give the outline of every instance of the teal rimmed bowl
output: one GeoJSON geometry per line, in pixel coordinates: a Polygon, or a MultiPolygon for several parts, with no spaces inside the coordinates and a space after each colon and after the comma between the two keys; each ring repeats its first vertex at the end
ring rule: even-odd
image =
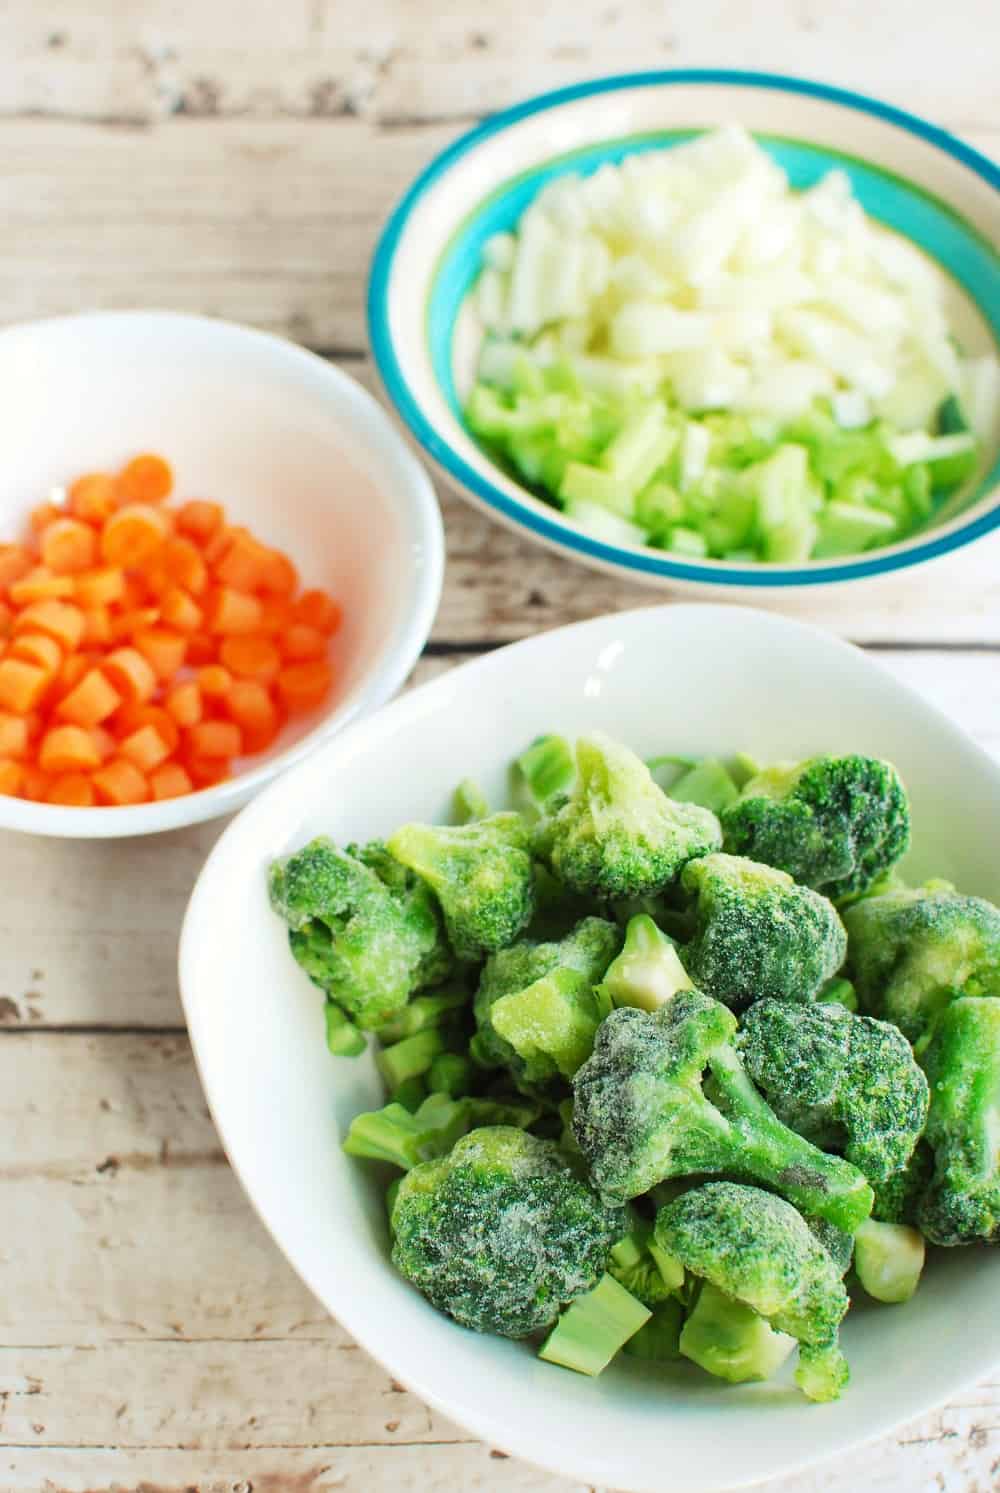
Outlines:
{"type": "Polygon", "coordinates": [[[908,540],[859,556],[801,564],[737,566],[717,561],[681,559],[652,548],[608,543],[589,536],[511,478],[475,441],[462,421],[461,404],[475,365],[479,337],[468,304],[484,241],[494,232],[511,228],[540,189],[558,174],[591,172],[630,153],[674,145],[705,128],[738,121],[750,129],[799,189],[810,186],[835,165],[848,172],[856,197],[872,217],[914,242],[947,272],[947,312],[966,352],[996,352],[1000,343],[1000,167],[946,132],[906,112],[851,92],[783,76],[738,71],[686,70],[632,74],[590,82],[543,95],[494,116],[453,143],[424,170],[392,213],[377,248],[369,282],[368,313],[371,348],[384,389],[415,438],[462,494],[513,528],[580,561],[634,580],[710,592],[782,590],[860,580],[916,565],[951,551],[1000,526],[1000,439],[994,439],[979,477],[956,509],[908,540]]]}

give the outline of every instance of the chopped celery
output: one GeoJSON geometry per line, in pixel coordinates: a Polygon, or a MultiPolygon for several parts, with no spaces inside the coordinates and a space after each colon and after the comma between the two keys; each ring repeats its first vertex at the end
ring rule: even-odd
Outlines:
{"type": "Polygon", "coordinates": [[[574,502],[594,503],[602,505],[618,516],[628,518],[634,510],[634,494],[629,487],[612,474],[602,469],[578,461],[570,461],[565,469],[559,491],[560,498],[567,504],[574,502]]]}
{"type": "Polygon", "coordinates": [[[695,558],[704,558],[708,553],[708,545],[704,536],[695,530],[685,526],[676,526],[671,530],[665,547],[672,552],[695,558]]]}
{"type": "Polygon", "coordinates": [[[897,532],[897,524],[892,515],[878,509],[836,501],[827,504],[818,521],[819,535],[816,551],[819,556],[828,557],[858,553],[880,540],[884,541],[897,532]]]}
{"type": "Polygon", "coordinates": [[[646,542],[646,530],[613,512],[602,503],[580,499],[574,499],[565,503],[564,514],[575,522],[579,527],[594,538],[613,544],[640,545],[646,542]]]}
{"type": "Polygon", "coordinates": [[[590,1376],[599,1375],[626,1342],[651,1318],[651,1312],[609,1275],[605,1274],[596,1287],[572,1302],[565,1310],[539,1350],[540,1358],[590,1376]]]}
{"type": "Polygon", "coordinates": [[[653,534],[662,533],[685,518],[685,503],[678,491],[665,482],[657,480],[651,483],[638,494],[635,503],[635,516],[638,522],[653,534]]]}
{"type": "Polygon", "coordinates": [[[931,436],[919,430],[889,438],[887,444],[895,459],[902,468],[920,462],[928,467],[934,491],[945,490],[958,485],[972,475],[977,465],[979,449],[975,436],[968,431],[938,436],[931,436]]]}

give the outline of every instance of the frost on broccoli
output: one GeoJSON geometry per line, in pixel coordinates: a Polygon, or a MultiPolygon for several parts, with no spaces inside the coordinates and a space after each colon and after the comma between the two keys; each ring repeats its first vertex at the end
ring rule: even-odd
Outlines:
{"type": "Polygon", "coordinates": [[[783,1122],[822,1148],[840,1151],[874,1183],[883,1182],[907,1164],[926,1123],[929,1088],[908,1041],[894,1025],[852,1014],[838,1004],[795,1006],[780,1001],[761,1001],[746,1013],[737,1043],[748,1072],[783,1122]]]}
{"type": "Polygon", "coordinates": [[[965,996],[943,1010],[921,1059],[931,1087],[931,1104],[925,1136],[934,1156],[934,1173],[921,1197],[915,1221],[930,1242],[945,1246],[979,1243],[1000,1243],[1000,1000],[965,996]]]}
{"type": "Polygon", "coordinates": [[[726,850],[785,870],[800,882],[836,899],[862,893],[902,857],[910,842],[910,813],[906,792],[893,764],[861,755],[821,756],[797,763],[779,763],[764,770],[745,784],[737,801],[722,816],[726,850]]]}
{"type": "Polygon", "coordinates": [[[621,931],[613,922],[590,916],[581,920],[565,938],[548,943],[522,940],[491,956],[484,967],[474,1005],[478,1031],[473,1051],[484,1065],[507,1067],[521,1087],[532,1089],[572,1076],[591,1051],[598,1026],[610,1009],[610,1002],[597,987],[622,943],[621,931]]]}
{"type": "Polygon", "coordinates": [[[871,1216],[876,1221],[897,1224],[915,1225],[921,1199],[930,1181],[934,1168],[933,1155],[923,1138],[918,1144],[906,1166],[893,1174],[883,1182],[874,1184],[875,1199],[871,1216]]]}
{"type": "Polygon", "coordinates": [[[809,1398],[820,1401],[838,1398],[850,1375],[838,1344],[838,1330],[850,1303],[836,1266],[793,1207],[772,1193],[727,1181],[697,1187],[658,1211],[654,1236],[694,1274],[703,1277],[722,1293],[756,1312],[778,1332],[788,1334],[800,1343],[796,1383],[809,1398]]]}
{"type": "Polygon", "coordinates": [[[529,848],[530,835],[524,819],[515,813],[501,813],[465,825],[446,827],[411,823],[394,832],[387,844],[392,856],[409,868],[433,890],[441,906],[450,943],[460,959],[474,960],[512,943],[531,918],[534,905],[534,878],[529,848]]]}
{"type": "Polygon", "coordinates": [[[824,1153],[781,1123],[750,1082],[733,1044],[737,1020],[726,1007],[695,989],[679,991],[669,1003],[652,1014],[625,1006],[612,1012],[599,1029],[593,1053],[574,1078],[574,1133],[591,1170],[592,1180],[602,1194],[619,1201],[635,1197],[667,1179],[726,1173],[775,1188],[802,1209],[851,1232],[870,1211],[873,1194],[862,1174],[850,1163],[824,1153]]]}
{"type": "Polygon", "coordinates": [[[681,954],[694,983],[729,1006],[739,1010],[752,1001],[769,997],[784,1001],[805,1002],[815,999],[821,987],[842,965],[846,949],[846,933],[832,904],[822,895],[793,881],[784,871],[733,855],[717,853],[689,862],[682,874],[682,887],[696,896],[696,932],[681,954]]]}
{"type": "Polygon", "coordinates": [[[476,1129],[457,1141],[449,1156],[416,1166],[402,1179],[392,1212],[393,1264],[432,1304],[468,1328],[518,1338],[550,1327],[565,1304],[590,1291],[602,1278],[609,1249],[622,1232],[623,1211],[604,1204],[588,1186],[573,1175],[556,1145],[512,1127],[476,1129]]]}
{"type": "Polygon", "coordinates": [[[439,979],[452,965],[436,907],[429,891],[399,868],[401,879],[389,884],[367,863],[335,847],[329,839],[317,838],[298,852],[273,863],[269,872],[269,892],[273,909],[289,924],[291,950],[310,978],[361,1028],[371,1029],[399,1012],[413,992],[439,979]]]}
{"type": "Polygon", "coordinates": [[[946,890],[909,889],[865,899],[845,911],[844,918],[848,933],[848,970],[856,989],[861,1010],[895,1023],[915,1044],[949,1003],[960,995],[1000,997],[1000,910],[983,899],[946,890]]]}
{"type": "Polygon", "coordinates": [[[601,898],[620,899],[652,894],[672,881],[686,862],[721,845],[721,829],[712,812],[691,803],[675,803],[657,786],[644,762],[629,749],[597,732],[576,742],[577,777],[570,794],[538,822],[535,841],[537,851],[569,888],[601,898]]]}

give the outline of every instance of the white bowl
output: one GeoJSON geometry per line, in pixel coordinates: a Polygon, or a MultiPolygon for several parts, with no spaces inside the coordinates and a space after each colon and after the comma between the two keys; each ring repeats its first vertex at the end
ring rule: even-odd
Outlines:
{"type": "Polygon", "coordinates": [[[427,1401],[493,1444],[591,1486],[703,1493],[781,1474],[890,1429],[987,1373],[1000,1355],[1000,1251],[963,1250],[933,1258],[918,1296],[907,1307],[855,1308],[843,1332],[854,1381],[842,1402],[810,1406],[788,1382],[728,1388],[682,1366],[666,1373],[624,1359],[595,1382],[539,1361],[529,1346],[468,1333],[434,1311],[390,1266],[382,1186],[370,1166],[345,1156],[338,1147],[353,1114],[385,1102],[371,1058],[335,1061],[325,1051],[320,997],[289,957],[285,931],[268,906],[264,876],[270,860],[323,831],[341,841],[384,833],[407,819],[444,817],[455,783],[471,774],[497,804],[506,792],[508,762],[539,732],[604,728],[647,754],[747,751],[764,760],[829,750],[880,753],[898,762],[912,796],[917,834],[908,872],[950,878],[969,891],[1000,899],[1000,768],[943,717],[856,649],[810,628],[749,609],[678,605],[607,616],[505,648],[418,689],[347,731],[268,790],[223,834],[197,882],[181,937],[180,978],[188,1024],[209,1102],[229,1157],[272,1236],[324,1305],[391,1373],[427,1401]]]}
{"type": "Polygon", "coordinates": [[[0,796],[0,827],[40,834],[79,837],[118,837],[171,829],[241,807],[271,777],[300,759],[357,715],[385,702],[402,684],[427,639],[440,597],[444,550],[440,513],[428,478],[381,408],[352,378],[314,355],[275,337],[224,322],[163,312],[82,314],[18,326],[0,332],[0,387],[4,392],[4,456],[0,477],[0,540],[18,538],[32,506],[85,470],[114,468],[141,450],[157,450],[174,465],[179,495],[207,497],[225,504],[230,516],[294,558],[305,584],[326,587],[343,602],[345,618],[333,652],[338,681],[330,705],[286,728],[273,748],[228,782],[183,798],[128,807],[73,809],[0,796]]]}

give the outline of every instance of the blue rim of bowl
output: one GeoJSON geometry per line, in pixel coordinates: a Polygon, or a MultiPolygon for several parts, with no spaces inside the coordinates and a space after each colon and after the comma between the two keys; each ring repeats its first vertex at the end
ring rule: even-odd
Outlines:
{"type": "Polygon", "coordinates": [[[915,135],[961,163],[1000,195],[1000,167],[947,131],[911,113],[854,91],[780,74],[726,69],[678,69],[620,74],[547,92],[489,117],[445,148],[419,175],[394,209],[378,242],[369,277],[367,308],[369,338],[378,375],[396,410],[419,443],[450,478],[504,518],[544,540],[607,565],[678,581],[722,586],[788,587],[857,580],[920,564],[965,545],[1000,527],[1000,497],[992,508],[965,525],[922,542],[847,563],[788,567],[758,565],[751,568],[673,560],[662,553],[609,544],[535,510],[527,501],[511,497],[468,463],[426,418],[403,373],[389,325],[388,294],[397,251],[418,199],[467,152],[526,118],[579,99],[627,89],[682,84],[737,85],[808,96],[871,115],[915,135]]]}

